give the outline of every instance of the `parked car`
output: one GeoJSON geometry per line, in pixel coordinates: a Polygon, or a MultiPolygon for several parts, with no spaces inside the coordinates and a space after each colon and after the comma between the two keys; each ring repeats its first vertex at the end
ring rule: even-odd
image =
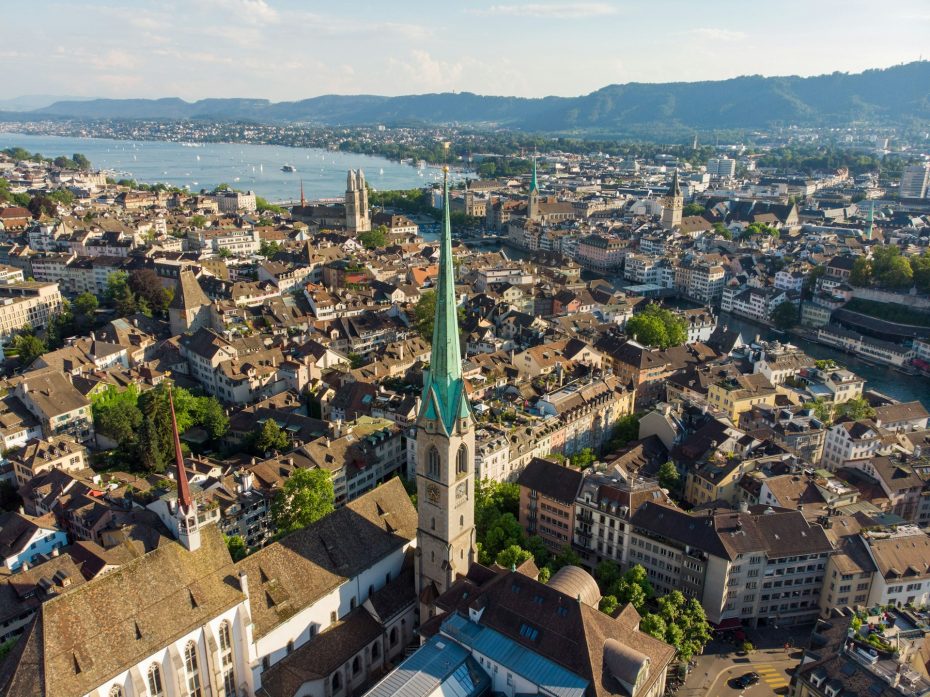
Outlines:
{"type": "Polygon", "coordinates": [[[736,685],[741,689],[747,688],[759,682],[760,676],[754,672],[750,672],[743,675],[736,680],[736,685]]]}

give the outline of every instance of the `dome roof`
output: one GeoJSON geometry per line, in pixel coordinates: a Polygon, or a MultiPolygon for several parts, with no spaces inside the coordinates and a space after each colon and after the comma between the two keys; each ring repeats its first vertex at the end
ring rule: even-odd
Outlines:
{"type": "Polygon", "coordinates": [[[604,645],[604,664],[611,675],[618,680],[631,688],[637,685],[640,677],[645,678],[648,674],[650,659],[644,654],[612,638],[608,638],[604,645]]]}
{"type": "Polygon", "coordinates": [[[562,568],[553,575],[548,583],[549,587],[553,588],[572,598],[578,599],[582,602],[592,607],[597,608],[601,599],[600,591],[593,577],[581,568],[569,565],[562,568]]]}

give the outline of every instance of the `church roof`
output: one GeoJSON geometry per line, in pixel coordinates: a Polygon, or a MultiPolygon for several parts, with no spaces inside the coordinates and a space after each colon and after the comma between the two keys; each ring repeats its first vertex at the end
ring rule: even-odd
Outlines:
{"type": "Polygon", "coordinates": [[[179,275],[174,297],[169,307],[172,309],[178,309],[183,310],[210,304],[210,300],[206,295],[197,279],[191,271],[187,270],[182,270],[179,275]]]}

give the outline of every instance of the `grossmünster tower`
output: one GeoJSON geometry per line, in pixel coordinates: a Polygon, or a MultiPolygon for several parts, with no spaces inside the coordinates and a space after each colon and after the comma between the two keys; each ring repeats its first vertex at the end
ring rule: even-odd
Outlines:
{"type": "Polygon", "coordinates": [[[442,233],[430,367],[424,378],[421,407],[418,415],[416,440],[418,511],[417,560],[417,591],[419,595],[421,623],[431,616],[433,600],[451,586],[458,575],[464,575],[475,558],[474,503],[474,418],[464,391],[456,302],[451,237],[448,173],[444,177],[444,225],[442,233]]]}

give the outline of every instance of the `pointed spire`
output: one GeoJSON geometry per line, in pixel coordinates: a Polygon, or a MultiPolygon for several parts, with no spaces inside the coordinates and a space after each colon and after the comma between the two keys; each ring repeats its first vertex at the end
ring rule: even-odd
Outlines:
{"type": "Polygon", "coordinates": [[[444,212],[444,223],[440,246],[439,273],[436,288],[436,300],[430,366],[423,392],[423,414],[428,418],[441,419],[447,429],[451,429],[456,419],[467,417],[470,413],[464,392],[455,289],[455,283],[451,236],[448,168],[444,168],[443,184],[444,212]]]}
{"type": "Polygon", "coordinates": [[[867,232],[867,239],[871,241],[873,233],[874,215],[874,199],[870,203],[869,213],[867,219],[868,223],[867,232]]]}
{"type": "Polygon", "coordinates": [[[679,181],[678,170],[677,168],[674,170],[672,182],[667,195],[674,196],[682,196],[679,181]]]}
{"type": "Polygon", "coordinates": [[[303,181],[301,177],[300,184],[300,203],[301,207],[305,207],[306,203],[305,199],[303,181]]]}
{"type": "Polygon", "coordinates": [[[530,186],[530,192],[538,192],[537,165],[537,158],[534,154],[533,160],[533,164],[531,181],[530,186]]]}
{"type": "Polygon", "coordinates": [[[178,497],[179,508],[185,512],[191,510],[193,506],[192,499],[185,469],[175,412],[171,388],[169,386],[169,401],[173,436],[174,442],[177,473],[178,497]]]}

